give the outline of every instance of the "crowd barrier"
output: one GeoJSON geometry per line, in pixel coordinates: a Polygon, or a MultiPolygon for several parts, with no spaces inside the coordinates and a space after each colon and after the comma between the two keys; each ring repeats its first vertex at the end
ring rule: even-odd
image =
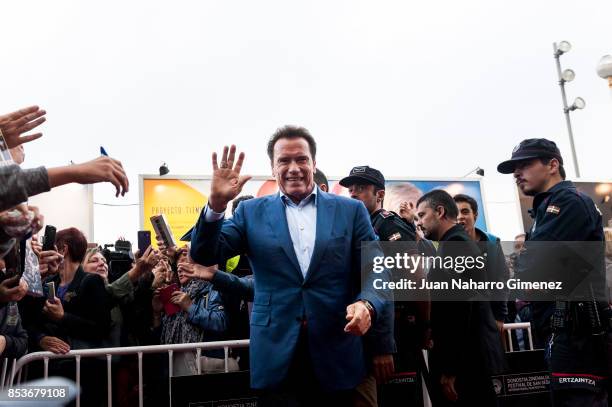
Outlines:
{"type": "Polygon", "coordinates": [[[514,352],[513,338],[512,335],[513,331],[520,330],[525,330],[527,333],[527,337],[529,341],[529,350],[534,350],[532,334],[531,327],[531,322],[522,322],[520,323],[512,323],[504,324],[503,329],[507,336],[507,340],[506,345],[509,352],[514,352]]]}
{"type": "MultiPolygon", "coordinates": [[[[107,373],[107,386],[108,406],[112,407],[112,357],[122,355],[138,355],[138,381],[139,407],[143,407],[143,383],[142,358],[144,354],[151,354],[168,353],[168,369],[169,373],[168,384],[168,389],[171,397],[171,380],[173,376],[173,356],[174,352],[196,351],[198,361],[203,350],[224,349],[225,359],[225,371],[228,372],[228,365],[229,349],[249,347],[249,340],[233,340],[231,341],[224,341],[180,344],[109,348],[104,348],[73,350],[65,354],[56,354],[49,352],[36,352],[28,354],[17,360],[13,360],[10,364],[8,359],[4,359],[1,380],[2,391],[5,387],[13,387],[21,384],[22,372],[27,369],[28,364],[38,361],[43,361],[43,378],[48,379],[49,360],[66,359],[74,359],[76,366],[75,379],[77,386],[80,386],[80,370],[82,358],[106,357],[107,373]],[[8,371],[10,366],[10,374],[8,371]]],[[[201,367],[199,363],[196,364],[198,374],[201,374],[201,367]]],[[[80,407],[80,393],[75,404],[80,407]]]]}
{"type": "MultiPolygon", "coordinates": [[[[34,362],[43,361],[43,378],[48,379],[49,361],[61,359],[74,359],[76,368],[75,379],[78,388],[81,379],[80,372],[82,358],[93,358],[106,357],[107,390],[108,406],[112,406],[113,401],[112,372],[112,356],[127,355],[136,355],[138,359],[138,387],[139,407],[143,407],[143,372],[142,362],[144,354],[168,354],[168,388],[170,404],[172,400],[173,356],[175,352],[196,351],[196,361],[202,356],[202,351],[220,349],[224,349],[225,359],[225,371],[228,372],[228,365],[229,349],[249,347],[249,340],[225,341],[130,347],[108,348],[73,350],[64,355],[47,352],[36,352],[28,354],[17,360],[3,359],[0,363],[2,370],[0,374],[0,391],[22,384],[22,372],[25,380],[27,380],[27,367],[34,362]]],[[[529,350],[533,350],[533,344],[530,323],[513,323],[504,325],[504,338],[507,339],[506,344],[509,353],[515,352],[511,333],[518,330],[526,331],[529,342],[529,350]]],[[[424,406],[431,406],[426,386],[422,384],[424,406]]],[[[201,365],[196,363],[197,373],[201,374],[201,365]]],[[[76,405],[80,407],[80,395],[77,395],[76,405]]],[[[427,365],[427,359],[425,355],[425,362],[427,365]]]]}

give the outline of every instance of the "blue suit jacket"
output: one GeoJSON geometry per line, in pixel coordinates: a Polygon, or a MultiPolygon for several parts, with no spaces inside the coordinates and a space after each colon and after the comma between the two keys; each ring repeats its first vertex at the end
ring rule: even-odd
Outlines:
{"type": "Polygon", "coordinates": [[[228,258],[245,252],[249,257],[254,275],[255,292],[251,322],[250,338],[251,384],[253,388],[273,388],[281,384],[287,374],[300,333],[302,316],[306,315],[309,350],[315,373],[321,385],[330,390],[354,388],[366,374],[361,338],[344,332],[346,307],[358,299],[368,300],[378,312],[385,306],[382,298],[372,288],[361,291],[361,242],[376,240],[366,208],[360,201],[329,194],[318,190],[317,202],[316,238],[311,262],[305,278],[300,269],[289,232],[283,202],[278,194],[241,202],[232,218],[226,221],[205,222],[203,212],[195,227],[192,239],[191,256],[196,262],[206,265],[221,264],[228,258]]]}

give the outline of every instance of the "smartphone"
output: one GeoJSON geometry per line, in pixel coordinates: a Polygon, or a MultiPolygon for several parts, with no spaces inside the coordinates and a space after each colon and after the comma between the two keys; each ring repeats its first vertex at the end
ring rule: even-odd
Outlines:
{"type": "Polygon", "coordinates": [[[47,299],[52,302],[55,298],[56,296],[55,283],[53,282],[49,282],[46,284],[48,289],[47,294],[47,299]]]}
{"type": "Polygon", "coordinates": [[[138,231],[138,247],[141,257],[145,252],[151,244],[151,233],[150,231],[146,231],[142,230],[144,231],[138,231]]]}
{"type": "Polygon", "coordinates": [[[151,222],[155,232],[157,236],[161,238],[161,239],[167,247],[177,246],[176,242],[173,235],[166,218],[164,213],[160,215],[155,215],[150,217],[151,222]]]}
{"type": "Polygon", "coordinates": [[[174,283],[160,290],[160,299],[164,305],[164,310],[167,315],[171,316],[175,314],[180,311],[180,307],[170,301],[173,292],[180,290],[178,284],[174,283]]]}
{"type": "Polygon", "coordinates": [[[55,227],[51,225],[47,225],[45,229],[45,233],[43,238],[43,242],[42,251],[45,251],[54,250],[55,246],[56,233],[56,229],[55,227]]]}

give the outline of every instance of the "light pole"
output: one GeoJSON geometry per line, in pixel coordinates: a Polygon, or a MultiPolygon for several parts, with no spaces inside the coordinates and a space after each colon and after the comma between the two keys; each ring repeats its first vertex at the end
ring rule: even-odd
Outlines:
{"type": "Polygon", "coordinates": [[[583,109],[587,103],[581,98],[576,98],[574,102],[571,106],[568,106],[566,93],[565,90],[565,83],[574,80],[575,74],[573,70],[568,69],[561,71],[560,56],[567,52],[569,52],[571,48],[571,44],[567,41],[563,41],[558,44],[553,42],[554,56],[558,74],[559,86],[560,84],[564,112],[569,136],[570,144],[576,176],[578,178],[580,177],[580,173],[575,146],[574,142],[570,116],[570,112],[579,109],[583,109]]]}

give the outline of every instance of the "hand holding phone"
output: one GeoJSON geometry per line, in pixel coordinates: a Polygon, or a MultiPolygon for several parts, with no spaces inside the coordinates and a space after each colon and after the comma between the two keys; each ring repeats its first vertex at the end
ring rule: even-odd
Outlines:
{"type": "Polygon", "coordinates": [[[47,293],[47,297],[48,301],[53,302],[54,302],[56,297],[55,284],[54,282],[49,282],[46,284],[48,289],[47,293]]]}
{"type": "Polygon", "coordinates": [[[43,242],[42,251],[47,251],[54,250],[55,246],[56,234],[56,229],[55,227],[51,225],[47,225],[45,229],[45,233],[43,238],[43,242]]]}
{"type": "Polygon", "coordinates": [[[175,314],[180,311],[180,307],[170,301],[173,293],[180,289],[178,284],[174,283],[160,290],[160,299],[164,306],[164,310],[167,316],[171,316],[175,314]]]}
{"type": "Polygon", "coordinates": [[[144,231],[138,231],[138,247],[140,254],[140,256],[143,256],[146,251],[151,244],[151,233],[152,232],[143,230],[144,231]]]}

